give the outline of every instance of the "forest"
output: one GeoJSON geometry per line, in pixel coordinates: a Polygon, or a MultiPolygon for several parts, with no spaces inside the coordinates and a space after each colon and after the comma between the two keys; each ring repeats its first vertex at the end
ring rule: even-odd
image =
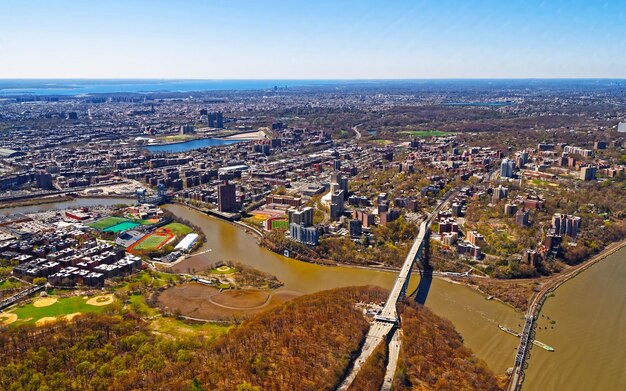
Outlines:
{"type": "Polygon", "coordinates": [[[396,376],[393,383],[393,390],[470,390],[495,391],[500,389],[497,379],[484,362],[473,354],[471,350],[463,346],[463,340],[450,321],[441,318],[435,315],[428,309],[413,302],[405,302],[401,317],[403,333],[402,343],[396,376]]]}
{"type": "MultiPolygon", "coordinates": [[[[107,314],[87,314],[74,318],[74,322],[59,322],[39,327],[31,326],[8,327],[0,332],[0,390],[213,390],[333,390],[340,383],[357,354],[369,326],[364,314],[354,306],[359,302],[383,302],[387,292],[375,287],[347,287],[300,297],[253,317],[220,336],[205,338],[198,334],[188,333],[174,337],[155,332],[150,323],[131,312],[116,310],[107,314]]],[[[484,364],[463,347],[461,338],[449,322],[441,319],[416,304],[408,304],[403,313],[404,337],[400,376],[396,381],[396,389],[407,389],[422,383],[433,389],[497,389],[496,380],[484,364]]],[[[353,390],[378,389],[370,386],[381,384],[387,354],[385,345],[381,345],[353,386],[353,390]]]]}

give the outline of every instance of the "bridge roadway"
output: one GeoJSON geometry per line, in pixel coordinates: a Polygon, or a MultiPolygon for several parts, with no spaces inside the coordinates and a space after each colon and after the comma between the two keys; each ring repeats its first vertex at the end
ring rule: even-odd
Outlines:
{"type": "Polygon", "coordinates": [[[347,390],[360,370],[363,365],[372,354],[378,345],[385,342],[391,331],[398,325],[399,321],[397,310],[397,303],[405,296],[410,276],[411,270],[423,248],[425,239],[427,240],[427,232],[429,228],[430,217],[421,223],[419,232],[394,283],[393,287],[381,313],[375,316],[362,347],[358,358],[354,361],[352,369],[337,389],[339,391],[343,391],[347,390]]]}
{"type": "Polygon", "coordinates": [[[408,287],[411,271],[416,261],[424,248],[428,235],[431,220],[457,193],[457,191],[452,191],[447,193],[438,205],[433,211],[420,225],[418,234],[409,252],[395,281],[389,296],[380,314],[375,316],[360,352],[359,356],[354,362],[352,368],[344,380],[337,389],[339,391],[344,391],[348,389],[362,366],[381,342],[386,341],[391,331],[399,325],[399,319],[397,311],[397,304],[404,296],[408,287]]]}
{"type": "Polygon", "coordinates": [[[405,296],[408,285],[411,271],[416,261],[424,246],[425,240],[429,226],[430,221],[430,217],[421,223],[418,235],[411,248],[399,273],[395,281],[389,296],[381,313],[375,316],[375,320],[397,324],[398,320],[397,307],[397,303],[405,296]]]}

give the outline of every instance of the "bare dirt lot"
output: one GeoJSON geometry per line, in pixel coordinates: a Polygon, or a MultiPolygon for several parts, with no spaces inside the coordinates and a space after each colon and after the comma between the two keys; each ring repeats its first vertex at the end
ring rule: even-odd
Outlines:
{"type": "Polygon", "coordinates": [[[210,320],[237,320],[273,307],[298,296],[290,292],[280,292],[249,290],[225,291],[221,293],[216,288],[196,283],[187,283],[166,290],[159,295],[158,305],[169,312],[175,313],[194,318],[210,320]]]}

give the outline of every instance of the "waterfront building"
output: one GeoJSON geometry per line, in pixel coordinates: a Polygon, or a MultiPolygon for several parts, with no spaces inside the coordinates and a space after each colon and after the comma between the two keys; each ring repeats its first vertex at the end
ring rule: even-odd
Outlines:
{"type": "Polygon", "coordinates": [[[237,212],[236,193],[236,188],[234,184],[230,184],[225,180],[223,184],[218,185],[218,210],[221,212],[237,212]]]}
{"type": "Polygon", "coordinates": [[[358,237],[361,236],[362,232],[362,225],[361,221],[356,219],[353,219],[349,221],[349,228],[350,236],[354,238],[354,237],[358,237]]]}
{"type": "Polygon", "coordinates": [[[290,223],[289,228],[290,235],[292,239],[298,242],[315,246],[319,243],[319,233],[317,227],[308,227],[302,224],[290,223]]]}

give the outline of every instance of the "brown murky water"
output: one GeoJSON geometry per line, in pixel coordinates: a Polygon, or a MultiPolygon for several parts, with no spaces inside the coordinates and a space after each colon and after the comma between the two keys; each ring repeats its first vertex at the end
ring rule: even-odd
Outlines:
{"type": "Polygon", "coordinates": [[[626,284],[626,248],[623,248],[557,289],[554,297],[548,298],[542,310],[535,338],[555,348],[555,352],[549,352],[534,346],[523,386],[523,391],[592,390],[626,390],[626,284]]]}
{"type": "MultiPolygon", "coordinates": [[[[345,286],[364,285],[376,285],[387,288],[391,287],[395,277],[394,273],[344,267],[321,266],[298,261],[281,256],[258,246],[255,238],[233,225],[179,205],[167,205],[166,209],[198,226],[204,231],[207,240],[200,251],[211,250],[203,254],[191,257],[178,267],[182,271],[200,270],[219,260],[229,260],[238,261],[274,275],[286,285],[281,289],[304,293],[308,293],[345,286]]],[[[501,374],[513,363],[517,339],[499,330],[497,324],[503,324],[513,327],[522,322],[522,314],[499,302],[485,300],[484,296],[469,288],[434,278],[431,284],[425,304],[437,314],[450,320],[463,337],[466,344],[497,373],[501,374]]],[[[84,206],[121,203],[119,199],[80,199],[61,203],[15,208],[9,211],[0,209],[0,213],[25,213],[37,211],[84,206]]],[[[415,290],[420,278],[415,274],[410,290],[415,290]]]]}
{"type": "MultiPolygon", "coordinates": [[[[626,249],[622,249],[559,288],[554,297],[548,299],[542,311],[536,338],[554,347],[557,351],[550,353],[536,346],[532,350],[523,390],[626,390],[626,290],[624,284],[626,280],[626,249]]],[[[207,253],[190,258],[181,268],[201,268],[219,260],[232,260],[241,262],[277,276],[285,285],[283,289],[307,293],[344,286],[372,284],[390,288],[396,275],[392,273],[344,267],[327,267],[305,263],[286,258],[259,247],[254,238],[233,225],[178,205],[168,205],[167,209],[202,228],[208,238],[202,250],[211,249],[207,253]]],[[[503,324],[515,329],[522,323],[522,315],[511,308],[498,302],[485,300],[483,296],[466,287],[434,278],[425,304],[439,315],[450,319],[463,336],[466,344],[497,373],[502,373],[512,364],[518,340],[498,329],[496,324],[503,324]]],[[[0,214],[23,213],[80,206],[109,205],[134,201],[122,199],[78,199],[72,201],[14,208],[0,210],[0,214]]],[[[415,276],[411,289],[415,289],[420,276],[415,276]]]]}
{"type": "MultiPolygon", "coordinates": [[[[202,228],[207,239],[200,251],[211,250],[203,254],[191,257],[179,266],[180,272],[199,270],[219,260],[229,260],[241,262],[274,275],[286,285],[281,289],[308,293],[345,286],[358,285],[376,285],[390,289],[395,278],[394,273],[354,268],[317,265],[298,261],[281,256],[259,246],[254,238],[236,226],[178,205],[167,205],[168,210],[202,228]]],[[[497,373],[504,373],[513,363],[517,340],[498,329],[497,324],[517,325],[522,322],[522,314],[499,302],[485,300],[484,296],[469,288],[437,279],[433,279],[425,304],[439,315],[451,320],[464,339],[466,344],[497,373]]],[[[415,289],[419,281],[419,275],[415,275],[410,291],[415,289]]]]}

